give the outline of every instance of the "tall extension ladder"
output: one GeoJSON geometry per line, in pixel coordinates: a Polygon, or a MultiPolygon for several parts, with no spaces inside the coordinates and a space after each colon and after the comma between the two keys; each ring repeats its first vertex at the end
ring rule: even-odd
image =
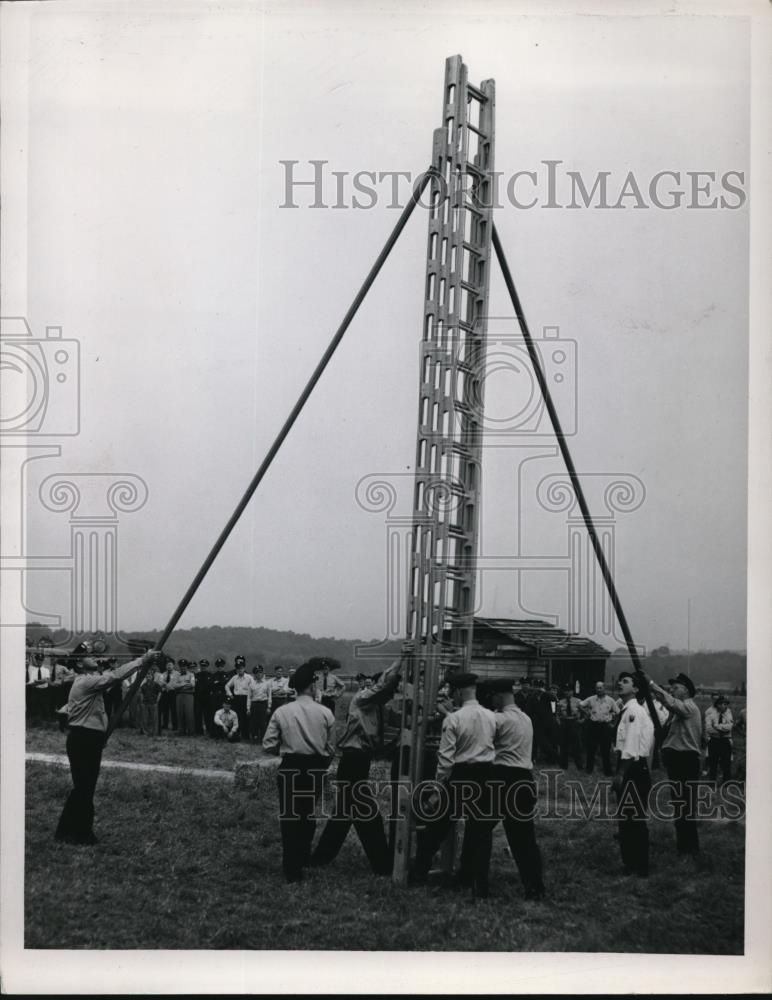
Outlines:
{"type": "Polygon", "coordinates": [[[414,651],[407,664],[403,690],[394,869],[394,881],[406,882],[413,828],[411,793],[422,779],[429,720],[434,710],[439,684],[448,674],[468,670],[471,654],[479,513],[484,377],[492,223],[492,181],[494,142],[494,81],[484,81],[479,89],[467,82],[467,68],[459,55],[446,60],[443,100],[443,126],[434,132],[432,162],[437,174],[431,182],[423,337],[420,364],[419,404],[407,629],[414,651]]]}

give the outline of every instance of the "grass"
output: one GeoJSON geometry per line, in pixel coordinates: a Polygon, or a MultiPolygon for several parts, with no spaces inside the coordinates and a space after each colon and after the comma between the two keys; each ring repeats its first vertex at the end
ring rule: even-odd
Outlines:
{"type": "MultiPolygon", "coordinates": [[[[738,954],[743,950],[744,822],[702,823],[700,861],[678,862],[671,823],[651,821],[652,874],[647,881],[622,876],[613,822],[541,819],[536,831],[544,857],[548,896],[543,902],[526,902],[500,827],[496,830],[491,868],[492,899],[474,906],[458,895],[434,886],[404,889],[371,874],[353,830],[333,867],[312,871],[307,881],[289,886],[282,881],[275,791],[271,783],[249,792],[195,777],[103,770],[96,795],[98,844],[94,849],[56,844],[51,836],[70,785],[68,769],[28,761],[26,805],[26,948],[313,949],[456,951],[585,951],[738,954]]],[[[109,744],[108,758],[229,768],[242,756],[253,759],[258,749],[167,736],[154,740],[120,729],[109,744]]],[[[27,749],[62,753],[64,738],[57,730],[30,729],[27,749]]],[[[579,775],[588,793],[597,779],[579,775]]]]}

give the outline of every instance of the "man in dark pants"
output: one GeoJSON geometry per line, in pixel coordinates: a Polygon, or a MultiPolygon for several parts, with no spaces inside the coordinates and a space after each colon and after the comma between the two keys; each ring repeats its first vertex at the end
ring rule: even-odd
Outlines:
{"type": "Polygon", "coordinates": [[[639,678],[624,670],[619,676],[618,687],[623,702],[616,734],[616,749],[619,755],[617,792],[618,806],[618,830],[621,855],[625,873],[646,877],[649,873],[649,836],[647,822],[647,805],[652,783],[649,768],[649,760],[654,746],[654,727],[647,708],[637,700],[642,696],[639,678]]]}
{"type": "Polygon", "coordinates": [[[209,697],[210,665],[208,659],[200,659],[198,669],[195,673],[194,708],[194,731],[196,735],[203,735],[205,730],[205,717],[209,697]]]}
{"type": "Polygon", "coordinates": [[[476,698],[477,675],[469,673],[448,678],[452,687],[460,695],[461,708],[444,718],[438,754],[437,779],[448,790],[447,803],[441,804],[437,820],[427,824],[417,837],[417,852],[410,874],[411,884],[426,883],[434,855],[447,834],[451,821],[464,815],[466,820],[459,882],[471,885],[473,898],[488,898],[488,876],[495,818],[492,799],[493,764],[495,755],[494,744],[496,725],[494,714],[480,705],[476,698]]]}
{"type": "Polygon", "coordinates": [[[670,711],[667,734],[662,745],[662,756],[669,779],[675,784],[670,798],[674,809],[677,850],[680,855],[696,855],[700,852],[696,814],[696,790],[700,775],[702,720],[700,711],[694,700],[695,688],[691,678],[681,672],[677,677],[669,680],[669,693],[647,678],[651,691],[670,711]]]}
{"type": "Polygon", "coordinates": [[[220,733],[219,727],[214,726],[214,714],[221,709],[223,702],[226,697],[226,685],[229,679],[229,675],[226,671],[226,660],[219,656],[215,661],[215,671],[209,675],[207,710],[205,721],[208,732],[213,737],[218,737],[220,733]]]}
{"type": "Polygon", "coordinates": [[[268,753],[281,755],[281,761],[277,778],[279,801],[279,819],[282,842],[282,866],[286,882],[297,882],[303,878],[303,869],[310,864],[311,849],[315,828],[314,808],[321,795],[323,778],[329,766],[332,750],[330,742],[335,720],[331,712],[314,700],[314,668],[306,663],[297,668],[289,681],[297,695],[296,699],[278,708],[271,717],[262,745],[268,753]]]}
{"type": "Polygon", "coordinates": [[[613,728],[618,711],[615,700],[605,692],[605,684],[599,680],[595,686],[595,694],[583,700],[580,704],[586,719],[585,728],[587,743],[587,751],[586,770],[589,775],[593,772],[596,753],[599,748],[603,765],[604,776],[612,776],[611,757],[611,747],[614,733],[613,728]]]}
{"type": "Polygon", "coordinates": [[[66,747],[72,776],[73,788],[66,801],[55,834],[55,839],[71,844],[91,845],[98,841],[93,831],[94,810],[93,797],[100,771],[102,750],[108,723],[108,718],[104,703],[104,692],[114,685],[129,677],[147,663],[158,660],[162,654],[151,651],[139,658],[100,675],[97,660],[86,656],[82,661],[83,672],[73,683],[68,704],[69,726],[66,747]]]}
{"type": "Polygon", "coordinates": [[[573,685],[569,685],[564,689],[563,696],[557,703],[558,739],[560,750],[560,765],[565,771],[569,764],[569,758],[573,759],[575,765],[578,770],[583,768],[581,730],[582,718],[579,699],[575,696],[573,685]]]}
{"type": "Polygon", "coordinates": [[[501,819],[512,857],[518,869],[527,899],[539,900],[545,896],[542,857],[536,841],[534,824],[537,802],[536,786],[533,777],[532,749],[533,741],[533,726],[529,716],[516,705],[514,691],[515,678],[498,678],[487,683],[493,694],[496,720],[494,774],[494,800],[497,817],[501,819]]]}
{"type": "Polygon", "coordinates": [[[728,700],[725,696],[719,696],[714,704],[705,711],[704,730],[708,743],[708,778],[712,783],[717,780],[719,766],[722,773],[722,782],[731,780],[732,744],[731,736],[734,723],[728,700]]]}
{"type": "Polygon", "coordinates": [[[341,755],[337,773],[337,797],[334,815],[327,821],[310,863],[315,866],[327,865],[337,856],[353,823],[358,836],[373,871],[377,876],[390,874],[392,865],[382,818],[375,798],[366,786],[374,753],[382,748],[384,735],[383,708],[392,697],[399,683],[403,662],[402,657],[392,663],[371,688],[358,691],[350,702],[346,728],[338,742],[341,755]]]}
{"type": "Polygon", "coordinates": [[[170,657],[164,657],[159,663],[163,663],[163,667],[159,666],[155,679],[161,689],[161,694],[159,702],[159,730],[170,727],[176,731],[178,725],[176,703],[176,695],[175,688],[177,673],[174,659],[170,657]]]}
{"type": "Polygon", "coordinates": [[[252,686],[252,678],[246,674],[246,663],[244,655],[236,655],[235,660],[236,673],[225,684],[225,692],[232,700],[234,709],[238,715],[240,730],[244,739],[249,740],[249,702],[252,686]]]}

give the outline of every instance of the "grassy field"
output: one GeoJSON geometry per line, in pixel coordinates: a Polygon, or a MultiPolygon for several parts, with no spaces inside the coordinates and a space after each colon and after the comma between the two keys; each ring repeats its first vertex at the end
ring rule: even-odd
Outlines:
{"type": "MultiPolygon", "coordinates": [[[[743,950],[744,822],[704,822],[701,827],[702,856],[698,862],[677,860],[671,823],[651,821],[652,873],[647,881],[622,876],[614,824],[601,820],[541,819],[536,832],[544,855],[548,896],[543,902],[526,902],[500,828],[495,832],[490,901],[474,905],[453,892],[433,886],[404,889],[372,876],[353,831],[332,868],[313,871],[305,882],[286,886],[280,874],[280,846],[274,789],[270,783],[251,793],[204,778],[103,770],[96,797],[98,845],[92,848],[62,846],[51,839],[59,811],[70,786],[67,768],[28,761],[26,805],[26,946],[30,948],[327,949],[454,951],[586,951],[737,954],[743,950]]],[[[255,758],[257,748],[166,736],[154,740],[120,729],[108,745],[107,758],[229,769],[237,760],[255,758]]],[[[54,729],[32,728],[28,734],[29,750],[63,753],[65,737],[54,729]]],[[[579,776],[589,794],[597,779],[579,776]]]]}

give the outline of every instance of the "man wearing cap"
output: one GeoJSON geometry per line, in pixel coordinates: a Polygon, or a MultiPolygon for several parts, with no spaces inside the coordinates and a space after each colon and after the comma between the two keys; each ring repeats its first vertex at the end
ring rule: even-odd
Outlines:
{"type": "Polygon", "coordinates": [[[282,842],[282,866],[286,881],[295,882],[303,879],[303,869],[310,864],[312,843],[315,829],[314,810],[322,790],[322,779],[328,768],[332,754],[331,739],[335,721],[332,712],[314,700],[314,667],[305,662],[295,670],[289,682],[297,695],[296,699],[281,706],[271,716],[263,742],[266,752],[280,755],[281,761],[277,777],[279,800],[279,819],[282,842]]]}
{"type": "Polygon", "coordinates": [[[466,819],[459,882],[471,884],[473,897],[488,898],[488,877],[495,815],[493,809],[491,784],[494,774],[496,720],[493,712],[482,707],[477,700],[477,674],[465,673],[448,678],[462,703],[457,711],[446,716],[443,722],[438,755],[437,780],[447,788],[449,796],[437,819],[427,824],[417,838],[417,852],[409,880],[414,884],[426,883],[433,857],[447,833],[452,820],[464,814],[466,819]]]}
{"type": "Polygon", "coordinates": [[[696,789],[700,774],[702,727],[701,712],[694,701],[695,687],[690,677],[680,672],[676,677],[669,680],[669,692],[647,678],[651,691],[670,711],[668,730],[662,745],[662,755],[669,779],[674,783],[671,798],[674,809],[677,850],[680,855],[697,855],[700,851],[696,815],[696,789]]]}
{"type": "Polygon", "coordinates": [[[708,740],[707,754],[708,760],[708,774],[710,782],[716,782],[720,765],[722,773],[722,781],[729,781],[731,777],[732,743],[731,738],[734,722],[728,699],[724,696],[718,696],[713,705],[705,711],[705,735],[708,740]]]}
{"type": "Polygon", "coordinates": [[[537,795],[532,762],[533,728],[532,720],[515,702],[515,678],[497,678],[487,683],[493,695],[496,728],[495,737],[494,783],[496,816],[501,819],[512,857],[517,866],[527,899],[542,899],[545,893],[541,853],[536,842],[534,821],[537,805],[537,795]]]}
{"type": "Polygon", "coordinates": [[[341,753],[336,779],[337,793],[335,812],[327,822],[312,856],[311,864],[317,866],[329,864],[338,855],[353,822],[357,834],[373,871],[377,875],[389,875],[392,867],[383,821],[374,798],[365,784],[368,780],[373,755],[384,746],[384,707],[392,698],[400,680],[404,654],[395,660],[370,688],[358,691],[350,701],[346,727],[336,746],[341,753]]]}
{"type": "Polygon", "coordinates": [[[163,654],[151,650],[138,658],[100,674],[97,660],[89,655],[81,660],[82,672],[73,683],[68,704],[68,732],[66,749],[71,771],[73,787],[65,803],[55,834],[57,840],[72,844],[95,844],[97,839],[93,831],[94,809],[93,798],[99,774],[108,718],[104,703],[104,692],[133,674],[146,664],[158,662],[163,654]]]}
{"type": "Polygon", "coordinates": [[[647,805],[652,783],[649,768],[649,760],[654,744],[654,726],[647,708],[637,700],[643,695],[640,679],[628,671],[622,671],[618,679],[618,688],[622,701],[619,723],[616,732],[616,750],[618,754],[618,783],[617,787],[618,809],[617,813],[619,841],[622,860],[626,873],[646,877],[649,872],[649,836],[647,822],[647,805]]]}
{"type": "Polygon", "coordinates": [[[256,742],[261,742],[264,737],[271,708],[271,682],[265,675],[264,667],[259,664],[253,669],[251,681],[249,700],[250,738],[256,742]]]}
{"type": "Polygon", "coordinates": [[[214,716],[220,709],[226,696],[225,687],[229,678],[226,668],[226,660],[222,657],[216,657],[214,667],[214,672],[210,674],[208,686],[209,692],[207,714],[207,728],[211,736],[218,737],[221,729],[214,724],[214,716]]]}
{"type": "Polygon", "coordinates": [[[239,717],[239,726],[244,738],[248,738],[249,732],[249,701],[252,685],[252,679],[246,675],[246,663],[244,655],[237,655],[235,659],[236,672],[225,685],[225,692],[232,699],[233,707],[239,717]]]}
{"type": "Polygon", "coordinates": [[[159,702],[159,732],[170,725],[172,729],[176,730],[178,725],[175,688],[177,672],[175,665],[175,659],[166,655],[161,662],[163,662],[163,669],[156,670],[155,679],[161,690],[161,694],[159,702]]]}
{"type": "Polygon", "coordinates": [[[345,684],[331,672],[338,669],[342,666],[339,661],[330,657],[316,657],[309,661],[314,664],[318,672],[318,678],[315,689],[315,697],[335,715],[337,700],[345,690],[345,684]]]}
{"type": "Polygon", "coordinates": [[[198,664],[198,668],[194,673],[195,680],[194,703],[194,730],[196,735],[203,735],[205,728],[205,720],[209,696],[210,666],[208,659],[201,659],[198,664]]]}
{"type": "Polygon", "coordinates": [[[289,678],[285,676],[284,669],[281,665],[274,666],[274,675],[270,682],[271,686],[271,711],[274,712],[288,702],[291,696],[289,678]]]}
{"type": "Polygon", "coordinates": [[[597,750],[600,749],[604,775],[612,776],[611,755],[611,748],[613,736],[613,728],[619,710],[614,699],[606,693],[604,681],[598,681],[595,685],[595,694],[579,702],[586,721],[585,725],[587,744],[586,772],[592,775],[597,750]]]}

